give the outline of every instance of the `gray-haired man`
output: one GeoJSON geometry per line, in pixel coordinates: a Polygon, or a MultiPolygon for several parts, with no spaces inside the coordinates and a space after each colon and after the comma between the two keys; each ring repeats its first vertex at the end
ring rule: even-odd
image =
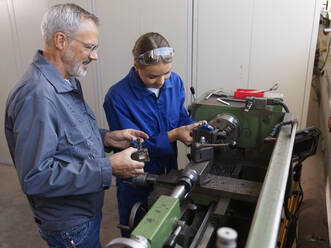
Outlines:
{"type": "Polygon", "coordinates": [[[146,134],[140,131],[130,129],[112,132],[98,129],[94,114],[84,100],[80,83],[75,77],[85,76],[89,62],[97,59],[98,35],[98,17],[73,4],[64,4],[51,7],[45,15],[42,22],[42,33],[44,41],[44,50],[36,53],[32,63],[10,94],[7,103],[5,122],[5,132],[10,152],[23,190],[27,196],[42,236],[47,242],[50,247],[100,247],[99,233],[104,192],[111,184],[112,174],[123,178],[135,176],[143,172],[143,163],[131,160],[131,154],[137,150],[130,148],[106,158],[104,152],[104,147],[128,148],[132,139],[143,138],[149,138],[146,134]]]}

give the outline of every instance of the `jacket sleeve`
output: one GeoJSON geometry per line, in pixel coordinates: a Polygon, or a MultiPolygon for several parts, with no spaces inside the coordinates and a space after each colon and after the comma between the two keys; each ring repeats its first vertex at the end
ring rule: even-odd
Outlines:
{"type": "MultiPolygon", "coordinates": [[[[109,130],[103,129],[99,129],[100,134],[102,139],[103,145],[104,143],[104,141],[106,133],[110,131],[109,130]]],[[[108,147],[104,146],[104,149],[106,153],[109,153],[113,151],[113,147],[108,147]]]]}
{"type": "Polygon", "coordinates": [[[57,112],[55,104],[50,100],[44,97],[31,97],[23,100],[13,111],[12,119],[13,127],[13,139],[16,143],[13,155],[14,161],[22,188],[25,193],[29,195],[39,195],[45,197],[54,197],[85,194],[99,191],[111,186],[112,171],[109,158],[85,159],[67,159],[59,155],[59,141],[61,117],[56,114],[57,112]]]}
{"type": "MultiPolygon", "coordinates": [[[[107,119],[108,124],[110,130],[118,130],[130,128],[138,130],[144,131],[135,124],[133,120],[133,117],[127,107],[123,100],[119,96],[115,97],[109,94],[107,94],[103,105],[107,119]]],[[[145,139],[146,146],[149,152],[150,157],[156,157],[174,154],[176,152],[170,142],[169,143],[168,133],[166,130],[155,135],[149,135],[149,139],[145,139]]]]}

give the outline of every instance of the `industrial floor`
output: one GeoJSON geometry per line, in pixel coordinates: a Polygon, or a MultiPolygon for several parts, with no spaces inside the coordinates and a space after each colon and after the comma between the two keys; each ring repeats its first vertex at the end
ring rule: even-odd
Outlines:
{"type": "MultiPolygon", "coordinates": [[[[47,247],[43,240],[39,236],[36,225],[33,220],[31,211],[26,198],[22,192],[18,183],[16,172],[13,166],[4,165],[0,165],[0,180],[1,184],[0,191],[0,248],[36,248],[47,247]]],[[[119,230],[116,226],[118,221],[116,194],[116,189],[113,185],[111,189],[106,191],[105,200],[105,204],[103,210],[103,219],[101,227],[101,241],[103,246],[107,244],[112,239],[120,236],[119,230]]],[[[307,126],[312,125],[319,126],[318,114],[319,110],[318,103],[315,92],[312,89],[312,95],[310,99],[310,108],[307,126]]],[[[319,152],[316,156],[309,158],[304,164],[307,169],[310,167],[319,165],[320,169],[323,170],[322,157],[319,152]]],[[[309,170],[305,172],[303,168],[303,177],[309,180],[312,180],[309,170]]],[[[315,220],[307,219],[306,221],[313,223],[315,220]]],[[[303,188],[305,189],[306,184],[303,184],[303,188]]],[[[305,208],[305,204],[303,204],[303,208],[305,208]]]]}

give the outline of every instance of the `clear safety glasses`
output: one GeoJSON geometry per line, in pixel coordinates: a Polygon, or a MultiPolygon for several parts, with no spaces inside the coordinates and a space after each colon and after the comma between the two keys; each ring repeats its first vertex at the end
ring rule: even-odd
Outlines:
{"type": "Polygon", "coordinates": [[[140,55],[136,58],[142,65],[158,64],[160,61],[161,58],[164,63],[171,63],[174,55],[174,49],[170,47],[160,47],[162,48],[157,48],[146,52],[140,55]]]}
{"type": "Polygon", "coordinates": [[[98,45],[89,44],[77,39],[71,39],[74,40],[82,44],[85,48],[89,50],[89,54],[92,54],[93,52],[97,52],[99,47],[98,46],[98,45]]]}

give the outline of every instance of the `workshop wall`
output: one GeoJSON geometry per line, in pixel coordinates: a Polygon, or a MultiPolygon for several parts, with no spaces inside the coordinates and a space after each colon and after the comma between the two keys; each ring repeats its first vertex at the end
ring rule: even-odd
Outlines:
{"type": "MultiPolygon", "coordinates": [[[[164,35],[175,49],[174,69],[182,78],[186,87],[188,103],[192,99],[188,89],[192,85],[196,88],[198,96],[210,89],[221,88],[232,90],[249,87],[262,89],[269,88],[276,80],[280,85],[280,92],[285,93],[285,101],[301,122],[301,125],[305,125],[308,100],[317,33],[320,0],[296,0],[289,3],[285,0],[272,1],[254,0],[241,0],[237,1],[219,0],[200,1],[196,0],[138,0],[78,0],[74,1],[38,0],[0,0],[0,47],[4,56],[0,63],[0,70],[2,77],[0,95],[0,112],[1,116],[0,135],[0,163],[11,163],[3,128],[3,120],[7,96],[11,88],[30,63],[36,50],[42,48],[40,29],[40,20],[48,7],[57,3],[73,2],[97,14],[101,21],[99,41],[99,60],[90,65],[87,77],[81,79],[85,97],[94,112],[101,127],[107,127],[102,105],[104,97],[109,87],[127,74],[132,64],[131,50],[137,37],[145,32],[156,31],[164,35]]],[[[181,152],[180,165],[185,163],[185,146],[180,146],[181,152]]]]}

